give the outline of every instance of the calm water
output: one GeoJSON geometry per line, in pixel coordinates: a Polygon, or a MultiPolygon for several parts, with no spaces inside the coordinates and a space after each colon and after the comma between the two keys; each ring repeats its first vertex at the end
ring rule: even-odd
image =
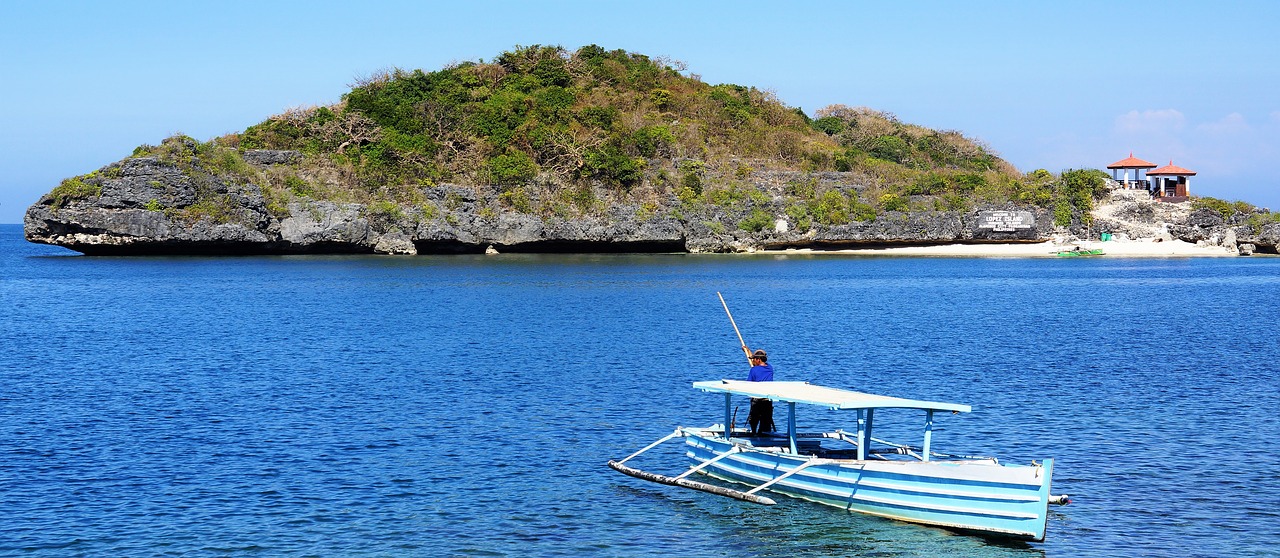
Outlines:
{"type": "MultiPolygon", "coordinates": [[[[18,225],[0,225],[0,549],[2,556],[527,556],[929,556],[1280,555],[1280,438],[1277,325],[1280,306],[1280,258],[1184,259],[923,259],[781,256],[631,256],[88,258],[22,241],[18,225]],[[691,381],[746,375],[736,339],[715,292],[723,291],[749,344],[768,349],[780,379],[811,381],[900,396],[971,403],[974,413],[941,417],[934,447],[1018,462],[1057,457],[1054,492],[1073,494],[1074,504],[1053,508],[1044,544],[1002,543],[857,515],[783,497],[772,509],[632,479],[604,466],[681,426],[719,422],[722,399],[690,390],[691,381]]],[[[639,467],[672,474],[685,466],[674,441],[633,461],[639,467]]],[[[800,422],[836,426],[843,414],[813,411],[800,422]]],[[[913,438],[920,418],[905,414],[913,438]]]]}

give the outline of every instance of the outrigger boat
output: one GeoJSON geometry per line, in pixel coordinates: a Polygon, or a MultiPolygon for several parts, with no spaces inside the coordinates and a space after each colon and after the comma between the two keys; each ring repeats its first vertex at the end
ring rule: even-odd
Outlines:
{"type": "Polygon", "coordinates": [[[1063,250],[1055,251],[1054,254],[1059,257],[1074,257],[1097,256],[1104,255],[1104,250],[1101,248],[1095,248],[1085,249],[1078,246],[1071,250],[1063,250]]]}
{"type": "Polygon", "coordinates": [[[932,433],[936,411],[971,412],[969,405],[895,398],[798,382],[755,382],[724,380],[695,382],[692,387],[705,392],[725,394],[725,423],[703,428],[682,428],[621,460],[608,462],[613,469],[640,479],[689,488],[766,505],[776,502],[760,493],[766,490],[862,513],[967,532],[1040,541],[1044,540],[1049,503],[1066,504],[1069,498],[1049,494],[1054,460],[1046,459],[1026,465],[1006,465],[991,457],[948,455],[932,451],[932,433]],[[723,427],[733,424],[732,398],[736,395],[787,403],[787,432],[755,436],[748,430],[723,427]],[[891,408],[924,410],[923,445],[916,446],[891,443],[872,436],[876,410],[891,408]],[[683,437],[692,467],[675,478],[631,468],[624,463],[668,440],[683,437]],[[857,412],[856,431],[797,433],[795,411],[797,403],[857,412]],[[754,487],[744,491],[688,479],[693,472],[754,487]]]}

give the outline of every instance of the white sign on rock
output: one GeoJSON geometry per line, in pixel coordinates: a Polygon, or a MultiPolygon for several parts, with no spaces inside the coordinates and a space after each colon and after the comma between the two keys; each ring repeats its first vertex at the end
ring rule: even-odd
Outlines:
{"type": "Polygon", "coordinates": [[[1028,211],[980,211],[978,217],[978,229],[990,229],[994,232],[1014,232],[1018,230],[1034,228],[1035,224],[1034,215],[1028,211]]]}

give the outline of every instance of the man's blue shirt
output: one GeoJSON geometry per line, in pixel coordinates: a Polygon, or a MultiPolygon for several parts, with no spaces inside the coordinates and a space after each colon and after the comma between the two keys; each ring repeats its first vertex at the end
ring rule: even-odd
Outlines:
{"type": "Polygon", "coordinates": [[[750,370],[747,380],[755,382],[766,381],[773,381],[774,371],[771,365],[766,363],[761,365],[753,366],[750,370]]]}

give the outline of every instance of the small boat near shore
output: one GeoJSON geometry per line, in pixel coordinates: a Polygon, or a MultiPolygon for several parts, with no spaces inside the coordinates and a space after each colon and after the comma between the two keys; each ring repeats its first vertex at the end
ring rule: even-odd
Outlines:
{"type": "Polygon", "coordinates": [[[609,466],[622,473],[645,480],[693,489],[765,505],[776,503],[761,492],[768,491],[862,513],[978,534],[1038,541],[1044,540],[1049,503],[1067,503],[1067,497],[1049,494],[1054,461],[1046,458],[1027,465],[1007,465],[992,457],[949,455],[933,451],[932,440],[935,412],[970,412],[968,405],[897,398],[797,382],[756,382],[722,380],[693,383],[694,389],[725,395],[725,422],[702,428],[680,427],[667,436],[621,460],[609,461],[609,466]],[[787,403],[786,432],[754,435],[748,430],[733,428],[732,399],[736,395],[787,403]],[[923,442],[919,446],[894,443],[872,437],[877,410],[892,408],[923,410],[923,442]],[[675,477],[639,470],[624,464],[665,441],[684,437],[691,467],[675,477]],[[856,429],[801,433],[796,430],[796,405],[808,405],[856,412],[856,429]],[[740,490],[687,478],[696,473],[753,488],[740,490]]]}
{"type": "Polygon", "coordinates": [[[1063,250],[1055,251],[1054,254],[1059,257],[1074,257],[1097,256],[1104,255],[1104,250],[1101,248],[1083,248],[1078,246],[1071,250],[1063,250]]]}

